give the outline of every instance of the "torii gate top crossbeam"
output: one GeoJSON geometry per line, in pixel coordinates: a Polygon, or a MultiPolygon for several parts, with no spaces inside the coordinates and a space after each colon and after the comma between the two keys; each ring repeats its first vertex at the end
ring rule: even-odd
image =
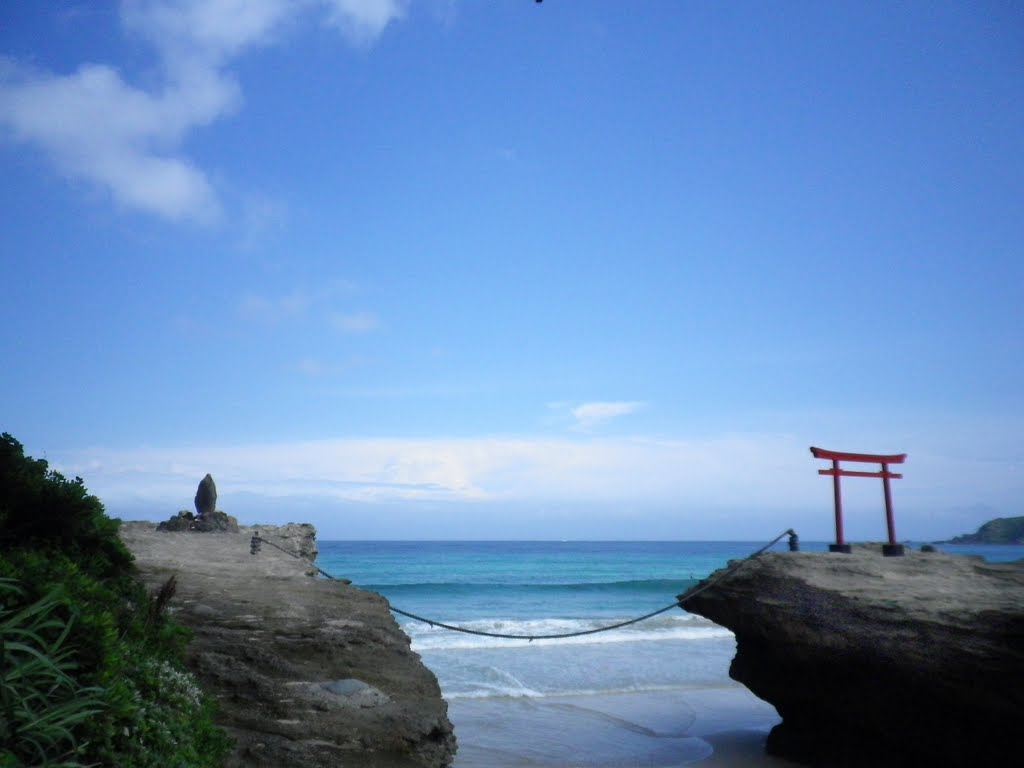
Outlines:
{"type": "Polygon", "coordinates": [[[894,464],[902,463],[906,460],[907,454],[887,455],[856,453],[832,451],[811,446],[810,450],[815,458],[842,461],[849,461],[865,463],[894,464]]]}

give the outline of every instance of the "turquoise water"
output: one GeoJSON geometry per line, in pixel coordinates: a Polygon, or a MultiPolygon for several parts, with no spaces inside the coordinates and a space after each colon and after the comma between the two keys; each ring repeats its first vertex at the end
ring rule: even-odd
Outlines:
{"type": "MultiPolygon", "coordinates": [[[[425,663],[438,676],[460,742],[455,768],[484,768],[597,766],[774,765],[761,755],[760,743],[778,719],[776,711],[727,677],[736,644],[730,631],[676,607],[640,624],[582,637],[535,641],[498,639],[457,633],[396,616],[425,663]],[[741,756],[724,763],[725,754],[741,756]]],[[[731,560],[749,556],[765,542],[353,542],[323,541],[317,563],[322,569],[387,597],[392,606],[441,622],[502,634],[555,634],[590,630],[655,611],[673,603],[677,595],[731,560]]],[[[941,550],[1002,561],[1024,558],[1024,547],[937,546],[941,550]]],[[[827,543],[801,543],[804,551],[825,551],[827,543]]],[[[785,538],[774,549],[787,550],[785,538]]]]}

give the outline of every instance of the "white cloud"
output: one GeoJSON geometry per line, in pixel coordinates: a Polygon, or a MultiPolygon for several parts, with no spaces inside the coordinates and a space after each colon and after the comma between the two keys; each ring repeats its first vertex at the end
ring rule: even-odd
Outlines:
{"type": "Polygon", "coordinates": [[[253,294],[246,295],[239,304],[239,312],[244,318],[270,325],[275,325],[285,321],[298,318],[305,315],[314,302],[314,298],[305,292],[298,289],[287,294],[276,297],[269,297],[253,294]]]}
{"type": "Polygon", "coordinates": [[[363,311],[351,313],[333,313],[330,317],[330,323],[334,329],[351,334],[366,333],[379,328],[379,318],[375,313],[363,311]]]}
{"type": "Polygon", "coordinates": [[[240,227],[240,236],[237,242],[238,247],[244,251],[252,251],[257,249],[273,236],[284,230],[288,219],[288,210],[286,205],[263,195],[250,194],[244,202],[240,227]]]}
{"type": "MultiPolygon", "coordinates": [[[[96,449],[50,456],[53,467],[70,476],[82,475],[89,489],[111,508],[160,517],[189,506],[197,482],[208,472],[214,474],[224,509],[246,521],[273,509],[280,523],[293,518],[297,505],[313,510],[351,510],[357,505],[376,520],[359,524],[387,536],[390,514],[407,519],[425,516],[419,531],[427,531],[437,509],[468,530],[481,530],[480,515],[500,516],[508,510],[526,511],[536,521],[526,535],[544,536],[552,525],[592,519],[588,510],[600,510],[601,519],[624,537],[645,536],[634,515],[645,510],[646,519],[677,538],[755,539],[794,525],[804,539],[825,539],[832,535],[832,490],[829,478],[819,477],[805,438],[786,434],[735,434],[702,439],[555,439],[535,437],[425,438],[359,438],[118,450],[96,449]],[[552,509],[583,510],[560,521],[542,511],[552,509]],[[760,526],[736,528],[737,515],[760,526]]],[[[893,487],[898,537],[942,537],[972,530],[1000,508],[1007,514],[1021,494],[1019,465],[1015,459],[981,462],[971,459],[920,453],[893,487]]],[[[884,539],[885,523],[879,482],[866,479],[842,485],[848,535],[862,539],[884,539]]]]}
{"type": "Polygon", "coordinates": [[[127,85],[113,68],[87,64],[70,76],[58,76],[11,67],[0,80],[0,123],[5,124],[14,138],[40,147],[61,173],[99,184],[110,192],[117,203],[175,220],[215,221],[221,214],[220,204],[204,173],[187,160],[167,150],[175,146],[187,130],[210,119],[211,110],[227,112],[238,94],[230,82],[209,83],[202,91],[175,87],[155,96],[127,85]]]}
{"type": "Polygon", "coordinates": [[[296,365],[297,370],[304,375],[313,378],[323,376],[328,372],[329,368],[324,362],[313,358],[301,358],[296,365]]]}
{"type": "Polygon", "coordinates": [[[207,66],[218,64],[249,46],[266,42],[274,30],[297,10],[297,4],[288,0],[128,0],[122,4],[122,21],[127,29],[147,39],[162,52],[165,65],[172,70],[185,66],[189,59],[183,54],[189,54],[193,61],[197,57],[207,66]]]}
{"type": "MultiPolygon", "coordinates": [[[[750,501],[755,497],[750,487],[782,468],[786,484],[813,476],[803,452],[795,448],[793,439],[785,436],[737,436],[708,441],[633,439],[574,440],[539,438],[368,438],[119,451],[95,450],[67,457],[67,472],[85,475],[93,492],[115,495],[149,489],[160,495],[172,486],[212,472],[222,488],[268,496],[314,495],[353,500],[433,499],[450,501],[530,499],[668,501],[675,499],[750,501]],[[791,459],[781,464],[776,457],[782,452],[791,459]],[[748,467],[737,479],[736,467],[748,467]]],[[[309,360],[311,372],[320,371],[320,362],[309,360]]]]}
{"type": "Polygon", "coordinates": [[[576,421],[576,427],[581,430],[588,431],[604,424],[613,419],[634,413],[645,406],[645,403],[637,401],[599,401],[585,403],[571,409],[571,413],[576,421]]]}
{"type": "Polygon", "coordinates": [[[309,290],[297,289],[285,294],[275,296],[250,293],[243,296],[237,306],[238,315],[247,320],[273,326],[292,321],[300,321],[315,318],[334,330],[349,334],[367,333],[377,329],[380,325],[378,314],[368,311],[342,312],[329,310],[331,305],[347,298],[357,291],[356,287],[348,281],[338,280],[333,282],[328,281],[321,287],[309,290]]]}
{"type": "Polygon", "coordinates": [[[328,10],[329,23],[343,31],[353,42],[364,43],[377,37],[388,24],[404,17],[407,6],[406,0],[324,0],[328,10]]]}
{"type": "Polygon", "coordinates": [[[366,363],[363,359],[357,356],[352,356],[345,358],[322,359],[314,357],[302,357],[293,364],[293,370],[309,378],[333,378],[344,376],[353,370],[363,367],[366,363]]]}
{"type": "Polygon", "coordinates": [[[191,130],[226,117],[241,104],[241,88],[226,68],[231,59],[249,47],[267,43],[305,9],[317,6],[328,11],[328,22],[362,43],[374,39],[390,22],[402,17],[405,4],[390,0],[325,0],[303,3],[286,0],[128,0],[121,5],[124,28],[152,44],[159,57],[161,82],[152,88],[130,84],[118,70],[104,64],[84,63],[72,74],[55,74],[0,61],[0,124],[14,140],[38,147],[59,173],[103,187],[118,204],[170,219],[210,223],[222,217],[222,206],[206,173],[183,155],[180,145],[191,130]]]}

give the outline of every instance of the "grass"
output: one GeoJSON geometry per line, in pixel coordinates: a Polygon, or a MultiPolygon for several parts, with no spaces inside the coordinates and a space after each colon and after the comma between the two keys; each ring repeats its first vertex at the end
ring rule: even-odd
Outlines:
{"type": "Polygon", "coordinates": [[[82,685],[73,675],[79,669],[69,642],[75,616],[65,618],[60,614],[67,613],[67,599],[60,587],[50,590],[45,596],[18,609],[6,607],[22,601],[26,595],[19,583],[12,579],[0,579],[0,712],[0,743],[5,745],[0,755],[0,766],[27,765],[72,768],[83,765],[74,758],[84,749],[75,736],[76,727],[103,710],[103,688],[82,685]]]}

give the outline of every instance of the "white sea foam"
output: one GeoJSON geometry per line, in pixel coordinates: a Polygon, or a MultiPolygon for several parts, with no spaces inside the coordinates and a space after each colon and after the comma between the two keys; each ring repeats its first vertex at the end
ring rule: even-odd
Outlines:
{"type": "Polygon", "coordinates": [[[507,670],[491,665],[475,668],[475,673],[473,680],[463,680],[456,683],[450,688],[446,688],[444,695],[448,698],[482,699],[487,698],[543,698],[551,694],[529,687],[507,670]]]}
{"type": "Polygon", "coordinates": [[[404,627],[416,652],[497,648],[512,648],[535,644],[547,646],[574,645],[596,645],[667,641],[696,641],[734,637],[729,630],[689,615],[661,617],[637,624],[599,632],[593,630],[617,624],[627,619],[543,619],[539,620],[491,619],[468,621],[457,625],[468,630],[506,635],[525,635],[539,638],[535,640],[492,637],[457,632],[441,627],[421,624],[404,627]],[[581,636],[542,638],[547,635],[564,635],[578,632],[592,632],[581,636]]]}
{"type": "MultiPolygon", "coordinates": [[[[505,687],[497,685],[489,685],[478,682],[475,688],[464,690],[453,689],[444,691],[444,697],[449,700],[466,700],[500,698],[553,699],[562,699],[574,697],[600,696],[630,694],[649,694],[691,690],[693,686],[677,685],[630,685],[612,689],[593,687],[569,688],[556,691],[539,691],[523,686],[512,685],[505,687]]],[[[730,690],[737,686],[723,683],[720,688],[730,690]]],[[[702,685],[702,689],[708,688],[702,685]]]]}

